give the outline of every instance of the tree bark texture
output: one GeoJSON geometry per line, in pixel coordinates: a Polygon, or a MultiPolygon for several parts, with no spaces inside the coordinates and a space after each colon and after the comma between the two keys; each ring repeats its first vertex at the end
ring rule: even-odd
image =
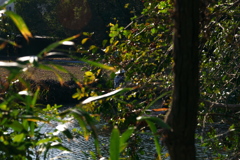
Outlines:
{"type": "Polygon", "coordinates": [[[165,139],[164,140],[167,146],[170,156],[172,160],[194,160],[196,156],[195,143],[195,132],[197,121],[197,112],[199,96],[199,61],[198,46],[199,24],[199,0],[174,0],[175,5],[174,18],[174,47],[173,51],[174,57],[174,87],[172,99],[172,104],[170,112],[166,118],[166,122],[172,127],[172,130],[167,130],[164,134],[165,139]]]}

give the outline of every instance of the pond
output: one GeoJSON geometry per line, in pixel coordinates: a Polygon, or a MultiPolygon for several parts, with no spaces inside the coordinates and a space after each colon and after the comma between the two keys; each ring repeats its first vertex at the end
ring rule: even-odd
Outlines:
{"type": "MultiPolygon", "coordinates": [[[[63,124],[56,121],[52,121],[48,124],[42,123],[41,133],[52,133],[58,136],[62,141],[63,146],[64,146],[71,150],[71,152],[54,149],[50,149],[47,155],[47,160],[79,160],[92,159],[90,153],[95,151],[94,141],[92,137],[89,138],[89,140],[85,140],[84,137],[77,133],[73,134],[74,138],[70,140],[64,135],[60,132],[55,130],[57,129],[61,130],[63,128],[70,130],[70,131],[75,130],[81,130],[77,121],[73,117],[69,117],[64,119],[67,122],[63,124]]],[[[156,152],[154,143],[153,138],[150,131],[146,129],[146,131],[138,136],[142,139],[142,143],[136,144],[139,151],[138,155],[141,160],[154,160],[155,158],[156,152]]],[[[110,131],[106,130],[104,131],[100,130],[98,137],[100,142],[101,153],[103,157],[109,157],[109,147],[110,131]]],[[[197,160],[211,160],[214,155],[209,147],[202,147],[201,142],[197,140],[196,146],[197,152],[197,160]]],[[[162,152],[164,156],[163,160],[169,160],[170,158],[168,155],[167,149],[162,144],[162,152]]],[[[107,123],[101,122],[96,125],[97,129],[101,129],[107,123]]],[[[39,159],[43,160],[43,156],[39,159]]]]}
{"type": "MultiPolygon", "coordinates": [[[[39,127],[40,126],[42,125],[41,132],[46,134],[48,133],[52,133],[59,136],[62,141],[63,146],[64,146],[71,150],[72,152],[58,150],[56,149],[50,149],[48,153],[47,158],[49,160],[79,160],[92,159],[90,153],[95,151],[94,140],[91,136],[89,140],[85,140],[83,136],[77,133],[75,134],[73,133],[74,138],[70,140],[64,135],[60,132],[56,131],[56,129],[62,130],[60,129],[64,128],[70,130],[70,131],[75,130],[81,130],[80,126],[79,128],[79,123],[73,117],[69,117],[64,119],[64,120],[68,122],[63,124],[62,123],[55,121],[51,121],[51,123],[47,124],[43,123],[39,123],[39,127]]],[[[156,152],[153,137],[150,131],[148,130],[142,134],[138,135],[142,140],[143,143],[139,143],[137,147],[142,152],[139,152],[138,156],[139,156],[141,160],[151,160],[155,159],[155,156],[156,152]],[[145,154],[140,154],[143,153],[145,154]]],[[[109,149],[110,131],[106,130],[105,131],[101,130],[98,136],[100,143],[102,157],[109,157],[109,149]]],[[[100,123],[96,125],[96,128],[100,130],[106,123],[102,122],[98,122],[100,123]]],[[[163,147],[163,152],[167,154],[166,148],[163,147]]],[[[43,155],[39,158],[43,160],[43,155]]]]}

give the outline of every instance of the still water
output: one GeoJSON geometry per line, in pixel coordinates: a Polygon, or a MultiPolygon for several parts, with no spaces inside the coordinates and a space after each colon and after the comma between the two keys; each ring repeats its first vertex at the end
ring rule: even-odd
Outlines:
{"type": "MultiPolygon", "coordinates": [[[[44,123],[39,123],[39,125],[42,125],[41,132],[47,134],[52,133],[58,136],[62,141],[63,146],[67,147],[71,152],[67,151],[63,151],[55,149],[49,149],[47,156],[47,160],[92,160],[90,153],[95,151],[94,141],[92,137],[89,138],[89,140],[85,140],[84,137],[77,133],[73,133],[74,139],[69,139],[58,130],[68,129],[69,131],[76,130],[81,130],[77,121],[71,117],[63,119],[68,122],[63,124],[56,121],[52,121],[48,124],[44,123]]],[[[137,146],[142,152],[139,152],[138,155],[140,160],[154,160],[155,158],[156,152],[154,143],[153,138],[150,131],[146,130],[145,133],[138,135],[142,139],[142,143],[136,144],[137,146]],[[144,154],[140,154],[143,152],[144,154]]],[[[101,152],[102,156],[108,159],[109,155],[109,149],[110,131],[101,132],[101,131],[98,136],[100,143],[101,152]]],[[[196,146],[197,152],[197,160],[212,160],[212,155],[211,151],[201,146],[200,142],[197,142],[196,146]]],[[[168,155],[166,147],[162,146],[163,160],[169,160],[170,158],[168,155]]],[[[95,126],[98,128],[99,130],[107,123],[101,122],[95,126]]],[[[43,155],[41,155],[39,159],[43,160],[43,155]]]]}

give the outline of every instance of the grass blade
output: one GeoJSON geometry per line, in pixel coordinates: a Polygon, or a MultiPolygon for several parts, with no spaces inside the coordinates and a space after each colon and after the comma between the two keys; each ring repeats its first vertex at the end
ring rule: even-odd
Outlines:
{"type": "Polygon", "coordinates": [[[112,130],[110,141],[110,159],[113,160],[119,160],[120,152],[120,143],[119,139],[120,133],[117,127],[113,127],[115,128],[112,130]]]}

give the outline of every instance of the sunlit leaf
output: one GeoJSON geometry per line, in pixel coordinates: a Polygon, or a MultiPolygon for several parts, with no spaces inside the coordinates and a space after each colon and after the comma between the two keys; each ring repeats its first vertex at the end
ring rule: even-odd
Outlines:
{"type": "Polygon", "coordinates": [[[67,58],[67,54],[66,53],[58,52],[49,52],[45,54],[46,58],[48,56],[66,56],[67,58]]]}
{"type": "Polygon", "coordinates": [[[34,55],[30,56],[25,56],[17,58],[17,61],[25,62],[28,61],[31,63],[37,62],[38,61],[38,57],[34,55]]]}
{"type": "Polygon", "coordinates": [[[63,40],[62,45],[71,45],[69,46],[76,44],[72,41],[64,41],[63,40]]]}
{"type": "Polygon", "coordinates": [[[10,109],[5,103],[1,103],[0,105],[0,109],[4,111],[6,111],[10,109]]]}
{"type": "Polygon", "coordinates": [[[89,38],[85,38],[80,42],[83,44],[85,44],[89,38]]]}
{"type": "Polygon", "coordinates": [[[1,45],[1,49],[3,44],[4,47],[7,43],[12,45],[16,47],[20,47],[16,42],[12,41],[6,39],[0,38],[0,41],[4,41],[3,42],[1,45]]]}
{"type": "Polygon", "coordinates": [[[94,74],[90,71],[88,71],[84,73],[83,83],[86,84],[90,84],[94,82],[96,78],[94,74]]]}
{"type": "Polygon", "coordinates": [[[42,50],[42,51],[37,55],[41,57],[42,56],[44,55],[42,54],[46,54],[57,47],[61,45],[67,44],[65,43],[69,41],[70,41],[80,36],[80,34],[76,35],[75,35],[71,37],[65,39],[51,44],[42,50]]]}
{"type": "Polygon", "coordinates": [[[51,142],[55,140],[58,140],[58,137],[53,137],[55,138],[49,138],[41,139],[35,144],[38,145],[51,142]]]}
{"type": "Polygon", "coordinates": [[[105,94],[98,96],[90,97],[83,101],[82,104],[85,104],[96,100],[104,98],[118,94],[131,90],[133,89],[131,88],[122,88],[115,90],[105,94]]]}
{"type": "Polygon", "coordinates": [[[16,62],[4,62],[0,61],[0,67],[14,67],[25,68],[26,66],[27,65],[23,65],[16,62]]]}
{"type": "Polygon", "coordinates": [[[18,134],[13,137],[13,142],[22,142],[25,136],[25,134],[23,133],[19,134],[18,134]]]}
{"type": "Polygon", "coordinates": [[[105,69],[110,70],[115,72],[115,68],[107,65],[104,65],[104,64],[92,61],[80,58],[79,60],[87,63],[94,66],[99,67],[103,69],[105,69]]]}
{"type": "Polygon", "coordinates": [[[53,71],[55,75],[57,78],[57,79],[62,86],[64,82],[64,81],[61,75],[60,75],[55,71],[53,71]]]}
{"type": "Polygon", "coordinates": [[[21,17],[15,13],[11,11],[6,11],[5,14],[9,16],[13,21],[21,33],[28,42],[30,37],[31,39],[32,37],[32,35],[27,26],[21,17]]]}
{"type": "Polygon", "coordinates": [[[20,95],[32,96],[33,95],[32,92],[24,90],[25,91],[21,91],[17,93],[20,95]]]}

